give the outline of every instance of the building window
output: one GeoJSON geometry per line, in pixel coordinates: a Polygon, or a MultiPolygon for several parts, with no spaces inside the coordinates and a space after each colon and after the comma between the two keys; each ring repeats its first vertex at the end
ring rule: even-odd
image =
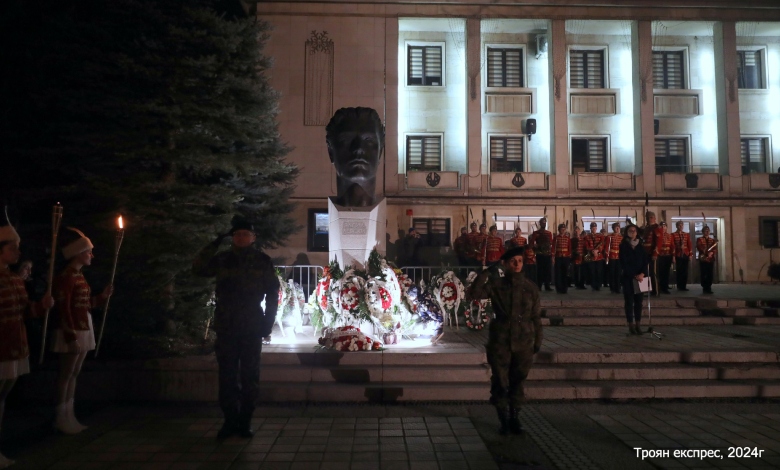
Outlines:
{"type": "Polygon", "coordinates": [[[308,251],[313,252],[325,252],[329,251],[329,221],[327,209],[308,209],[308,251]]]}
{"type": "Polygon", "coordinates": [[[742,174],[745,175],[752,173],[766,173],[767,169],[767,159],[768,139],[761,137],[752,137],[748,138],[744,137],[741,140],[741,154],[742,174]]]}
{"type": "Polygon", "coordinates": [[[660,175],[664,173],[687,173],[689,168],[688,161],[688,147],[686,138],[674,138],[670,139],[655,139],[655,153],[656,175],[660,175]]]}
{"type": "Polygon", "coordinates": [[[759,217],[760,240],[763,248],[780,248],[780,218],[774,217],[759,217]]]}
{"type": "Polygon", "coordinates": [[[489,140],[490,144],[489,152],[490,156],[490,172],[524,172],[524,136],[490,136],[489,140]]]}
{"type": "Polygon", "coordinates": [[[523,87],[523,48],[499,48],[487,47],[487,87],[523,87]]]}
{"type": "Polygon", "coordinates": [[[421,246],[446,247],[450,247],[450,219],[444,218],[413,218],[413,226],[420,236],[421,246]]]}
{"type": "Polygon", "coordinates": [[[588,50],[572,49],[570,52],[570,88],[583,88],[598,89],[605,88],[604,57],[604,50],[588,50]]]}
{"type": "Polygon", "coordinates": [[[653,65],[653,87],[659,89],[685,89],[685,70],[684,51],[680,50],[678,51],[653,51],[652,55],[653,65]]]}
{"type": "Polygon", "coordinates": [[[407,86],[443,86],[443,47],[440,45],[407,45],[407,51],[408,55],[407,82],[407,86]]]}
{"type": "Polygon", "coordinates": [[[761,51],[744,51],[737,51],[738,88],[743,89],[760,89],[765,88],[763,84],[763,72],[762,55],[761,51]]]}
{"type": "Polygon", "coordinates": [[[406,139],[407,171],[441,171],[442,149],[442,137],[439,135],[409,135],[406,139]]]}
{"type": "Polygon", "coordinates": [[[583,172],[607,172],[607,138],[572,138],[571,142],[572,174],[583,172]]]}

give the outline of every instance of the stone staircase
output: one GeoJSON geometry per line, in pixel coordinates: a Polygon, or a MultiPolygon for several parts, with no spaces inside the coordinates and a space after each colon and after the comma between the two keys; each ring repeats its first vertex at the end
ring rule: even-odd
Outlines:
{"type": "MultiPolygon", "coordinates": [[[[663,296],[650,298],[650,309],[653,325],[659,326],[686,325],[780,325],[779,308],[772,302],[765,302],[738,300],[699,299],[695,298],[675,299],[663,296]]],[[[614,295],[615,299],[589,300],[542,300],[543,326],[620,326],[625,325],[622,296],[614,295]]],[[[647,318],[647,300],[645,300],[645,318],[647,318]]]]}

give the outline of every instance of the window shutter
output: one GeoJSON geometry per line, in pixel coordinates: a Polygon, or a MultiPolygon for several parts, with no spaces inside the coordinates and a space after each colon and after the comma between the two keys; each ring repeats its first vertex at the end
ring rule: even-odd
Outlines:
{"type": "Polygon", "coordinates": [[[588,171],[595,172],[606,172],[606,139],[590,139],[588,142],[588,155],[589,159],[588,166],[588,171]]]}
{"type": "Polygon", "coordinates": [[[684,55],[683,51],[653,51],[653,76],[654,88],[665,89],[684,89],[684,55]]]}
{"type": "Polygon", "coordinates": [[[500,172],[520,172],[524,171],[523,164],[523,151],[524,139],[521,137],[490,137],[490,144],[491,171],[500,172]]]}
{"type": "Polygon", "coordinates": [[[440,170],[441,166],[441,136],[407,136],[407,165],[409,169],[421,169],[440,170]]]}
{"type": "Polygon", "coordinates": [[[569,66],[570,74],[570,88],[584,88],[597,89],[604,88],[604,50],[570,50],[570,62],[569,66]]]}
{"type": "Polygon", "coordinates": [[[589,51],[587,55],[587,75],[588,81],[587,88],[604,88],[603,77],[603,53],[600,51],[589,51]]]}
{"type": "Polygon", "coordinates": [[[442,86],[442,48],[438,46],[432,46],[428,47],[425,47],[425,84],[429,85],[442,86]]]}
{"type": "Polygon", "coordinates": [[[409,57],[408,62],[409,72],[408,85],[423,85],[423,48],[417,47],[409,47],[409,57]]]}
{"type": "Polygon", "coordinates": [[[522,87],[522,49],[516,48],[501,49],[497,48],[488,48],[488,87],[522,87]]]}
{"type": "Polygon", "coordinates": [[[574,50],[570,50],[570,88],[585,88],[585,79],[584,56],[584,51],[574,50]]]}
{"type": "Polygon", "coordinates": [[[762,77],[763,73],[762,68],[762,57],[760,51],[737,51],[738,77],[738,87],[746,89],[757,89],[762,88],[762,77]]]}
{"type": "Polygon", "coordinates": [[[443,65],[442,48],[439,46],[408,46],[408,72],[407,85],[442,86],[442,75],[443,65]]]}

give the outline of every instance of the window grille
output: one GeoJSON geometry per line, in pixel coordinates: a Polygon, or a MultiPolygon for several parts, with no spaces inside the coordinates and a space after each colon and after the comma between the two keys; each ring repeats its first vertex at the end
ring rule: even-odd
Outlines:
{"type": "Polygon", "coordinates": [[[520,48],[487,48],[487,87],[524,87],[522,74],[523,66],[523,50],[520,48]]]}
{"type": "Polygon", "coordinates": [[[407,170],[437,171],[441,171],[442,144],[442,140],[441,136],[431,136],[417,135],[415,136],[407,136],[406,143],[407,165],[407,170]]]}
{"type": "Polygon", "coordinates": [[[684,51],[653,51],[652,55],[653,63],[653,84],[654,88],[663,89],[685,89],[684,51]]]}
{"type": "Polygon", "coordinates": [[[582,88],[599,89],[604,88],[604,50],[586,50],[572,49],[570,52],[570,88],[582,88]]]}
{"type": "Polygon", "coordinates": [[[441,46],[410,46],[408,48],[408,68],[407,85],[412,86],[443,86],[443,52],[441,46]]]}
{"type": "Polygon", "coordinates": [[[673,139],[655,139],[655,146],[656,174],[660,175],[664,173],[687,173],[689,167],[688,162],[687,139],[683,138],[675,138],[673,139]]]}
{"type": "Polygon", "coordinates": [[[490,136],[490,156],[491,172],[520,172],[524,171],[524,138],[519,136],[496,137],[490,136]]]}

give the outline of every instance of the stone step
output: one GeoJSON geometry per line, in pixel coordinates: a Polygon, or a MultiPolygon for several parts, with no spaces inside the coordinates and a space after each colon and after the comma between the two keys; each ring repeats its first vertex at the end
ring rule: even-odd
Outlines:
{"type": "Polygon", "coordinates": [[[490,369],[484,359],[481,364],[476,365],[424,366],[417,365],[403,366],[370,366],[364,367],[358,366],[320,367],[292,366],[272,366],[264,365],[261,371],[261,380],[271,382],[320,382],[357,383],[404,382],[420,383],[437,382],[468,382],[490,380],[490,369]]]}
{"type": "Polygon", "coordinates": [[[535,364],[641,364],[724,364],[747,363],[780,364],[780,355],[775,351],[675,351],[647,351],[633,352],[611,351],[596,352],[592,351],[562,351],[548,352],[543,349],[535,357],[535,364]]]}
{"type": "MultiPolygon", "coordinates": [[[[540,302],[542,308],[564,308],[568,309],[599,308],[617,308],[622,309],[624,304],[623,296],[615,294],[610,298],[604,299],[589,299],[555,300],[542,298],[540,302]]],[[[698,305],[701,301],[695,298],[679,299],[674,299],[664,295],[660,297],[651,297],[652,305],[665,308],[698,308],[698,305]]],[[[729,306],[727,301],[708,300],[705,301],[705,305],[710,308],[725,308],[729,306]]]]}
{"type": "MultiPolygon", "coordinates": [[[[588,309],[580,307],[578,308],[542,308],[542,317],[590,317],[613,316],[624,316],[624,309],[622,305],[620,308],[598,308],[588,309]]],[[[676,308],[658,307],[651,305],[652,311],[655,315],[662,316],[685,316],[694,317],[703,315],[700,310],[693,308],[676,308]]]]}
{"type": "MultiPolygon", "coordinates": [[[[542,325],[548,326],[626,326],[626,319],[622,312],[611,317],[556,317],[542,318],[542,325]]],[[[709,317],[697,316],[693,317],[661,316],[657,316],[653,313],[652,318],[652,324],[656,326],[690,326],[713,325],[730,325],[734,323],[735,319],[722,317],[709,317]]],[[[643,324],[647,323],[646,313],[643,317],[643,324]]]]}
{"type": "MultiPolygon", "coordinates": [[[[526,382],[524,386],[525,398],[531,400],[649,399],[702,398],[780,398],[780,383],[776,381],[746,380],[730,381],[696,380],[650,380],[646,381],[546,381],[526,382]]],[[[286,383],[261,383],[260,402],[379,402],[386,403],[412,401],[485,401],[489,399],[489,382],[480,382],[415,384],[406,382],[386,382],[379,384],[308,384],[286,383]]]]}
{"type": "Polygon", "coordinates": [[[744,380],[752,379],[769,380],[780,380],[780,363],[751,363],[739,365],[725,364],[702,363],[697,365],[679,364],[630,364],[596,365],[588,364],[548,365],[538,364],[533,367],[528,376],[528,381],[571,380],[584,381],[588,380],[603,381],[626,380],[744,380]]]}

